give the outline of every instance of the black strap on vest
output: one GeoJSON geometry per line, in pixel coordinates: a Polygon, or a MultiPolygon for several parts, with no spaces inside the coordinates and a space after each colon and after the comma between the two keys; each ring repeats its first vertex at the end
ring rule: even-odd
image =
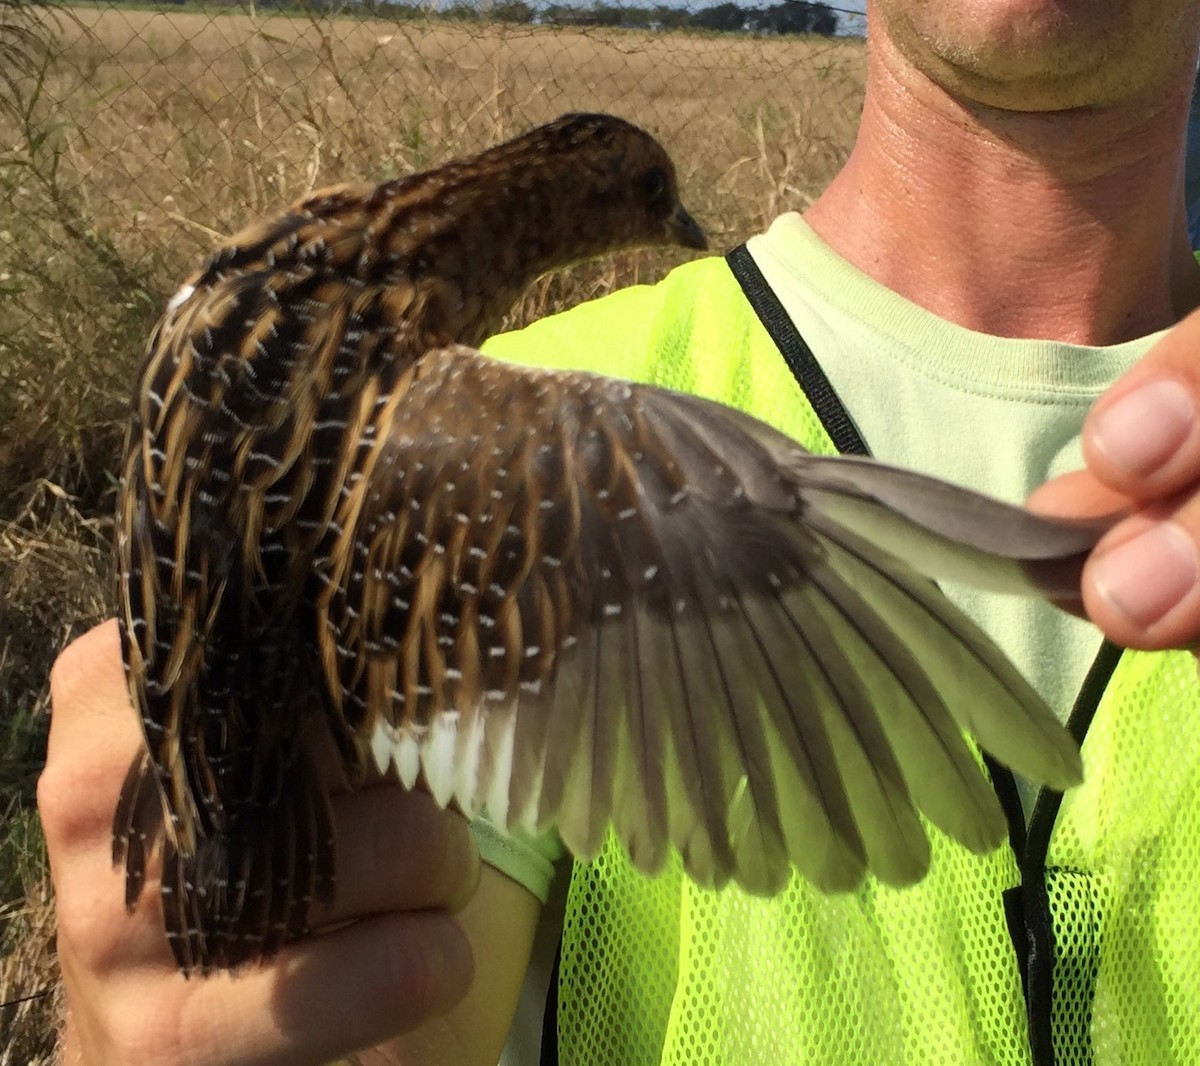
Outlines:
{"type": "MultiPolygon", "coordinates": [[[[1036,800],[1022,847],[1018,852],[1022,884],[1006,893],[1005,909],[1017,949],[1027,1007],[1030,1045],[1035,1066],[1055,1066],[1055,1052],[1051,1022],[1054,1004],[1055,949],[1046,862],[1046,856],[1063,797],[1059,792],[1042,788],[1036,800]],[[1017,930],[1023,932],[1023,941],[1015,938],[1017,930]]],[[[1123,652],[1120,648],[1105,639],[1084,681],[1067,722],[1068,730],[1079,745],[1083,744],[1100,702],[1123,652]]],[[[1091,1062],[1091,1006],[1078,1017],[1078,1031],[1062,1031],[1061,1038],[1074,1051],[1073,1062],[1091,1062]]],[[[1099,973],[1090,960],[1082,960],[1088,972],[1080,970],[1071,975],[1075,988],[1093,988],[1099,973]]],[[[1087,877],[1086,872],[1056,869],[1052,875],[1060,878],[1087,877]]]]}
{"type": "Polygon", "coordinates": [[[749,303],[777,347],[839,453],[866,456],[871,455],[868,447],[807,343],[793,323],[776,295],[767,283],[746,247],[743,243],[728,253],[725,258],[749,303]]]}
{"type": "Polygon", "coordinates": [[[558,1013],[558,996],[559,976],[562,952],[562,941],[560,937],[550,977],[546,1003],[543,1016],[539,1066],[559,1066],[557,1017],[558,1013]]]}

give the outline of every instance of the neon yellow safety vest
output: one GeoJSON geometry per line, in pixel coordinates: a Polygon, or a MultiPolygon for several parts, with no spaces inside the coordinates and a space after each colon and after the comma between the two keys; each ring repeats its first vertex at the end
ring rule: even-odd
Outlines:
{"type": "MultiPolygon", "coordinates": [[[[1195,661],[1189,653],[1119,653],[1103,650],[1072,712],[1071,725],[1084,740],[1085,783],[1062,800],[1044,793],[1026,829],[1010,774],[993,768],[993,778],[1010,814],[1013,846],[978,858],[929,828],[933,844],[932,872],[920,885],[898,891],[869,881],[855,894],[827,898],[795,878],[783,895],[770,901],[748,897],[735,888],[707,892],[688,882],[677,863],[653,881],[637,873],[612,839],[594,863],[576,865],[568,901],[558,983],[558,1062],[566,1066],[768,1066],[879,1064],[1200,1064],[1200,706],[1195,661]]],[[[488,345],[500,358],[593,370],[697,393],[748,410],[819,453],[833,450],[820,420],[724,260],[707,258],[680,268],[659,285],[625,290],[488,345]]]]}

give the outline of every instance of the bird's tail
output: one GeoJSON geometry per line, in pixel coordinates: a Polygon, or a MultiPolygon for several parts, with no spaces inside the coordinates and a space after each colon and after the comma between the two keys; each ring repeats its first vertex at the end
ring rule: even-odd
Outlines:
{"type": "Polygon", "coordinates": [[[334,840],[330,807],[305,756],[300,752],[286,773],[274,775],[278,788],[271,800],[241,806],[218,831],[199,833],[186,851],[170,829],[170,816],[163,805],[159,784],[149,757],[143,753],[133,762],[122,790],[115,821],[114,864],[126,866],[126,906],[133,909],[152,870],[154,852],[161,852],[161,904],[166,935],[179,968],[186,974],[206,974],[215,968],[229,969],[275,953],[288,941],[305,935],[311,903],[331,901],[334,891],[334,840]]]}

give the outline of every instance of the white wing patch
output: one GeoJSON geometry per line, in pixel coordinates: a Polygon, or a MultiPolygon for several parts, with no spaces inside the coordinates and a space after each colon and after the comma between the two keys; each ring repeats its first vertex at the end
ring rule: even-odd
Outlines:
{"type": "Polygon", "coordinates": [[[514,756],[516,715],[510,712],[492,719],[489,731],[487,715],[474,714],[465,728],[462,716],[456,711],[442,711],[429,727],[404,726],[399,728],[380,718],[370,738],[370,750],[379,772],[386,774],[393,765],[403,786],[412,789],[423,775],[425,786],[441,808],[454,801],[468,818],[485,811],[498,827],[535,821],[537,789],[526,811],[509,811],[509,799],[514,756]]]}
{"type": "Polygon", "coordinates": [[[178,309],[182,304],[188,300],[195,291],[195,286],[189,284],[183,286],[172,296],[167,305],[166,310],[168,314],[178,309]]]}

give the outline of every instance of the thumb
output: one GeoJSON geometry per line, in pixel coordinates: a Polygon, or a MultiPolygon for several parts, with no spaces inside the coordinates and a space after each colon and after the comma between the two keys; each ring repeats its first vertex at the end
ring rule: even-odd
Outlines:
{"type": "Polygon", "coordinates": [[[1083,448],[1086,466],[1099,482],[1116,492],[1141,501],[1158,500],[1200,484],[1200,317],[1200,311],[1189,316],[1160,339],[1141,361],[1110,387],[1089,412],[1083,428],[1083,448]]]}

